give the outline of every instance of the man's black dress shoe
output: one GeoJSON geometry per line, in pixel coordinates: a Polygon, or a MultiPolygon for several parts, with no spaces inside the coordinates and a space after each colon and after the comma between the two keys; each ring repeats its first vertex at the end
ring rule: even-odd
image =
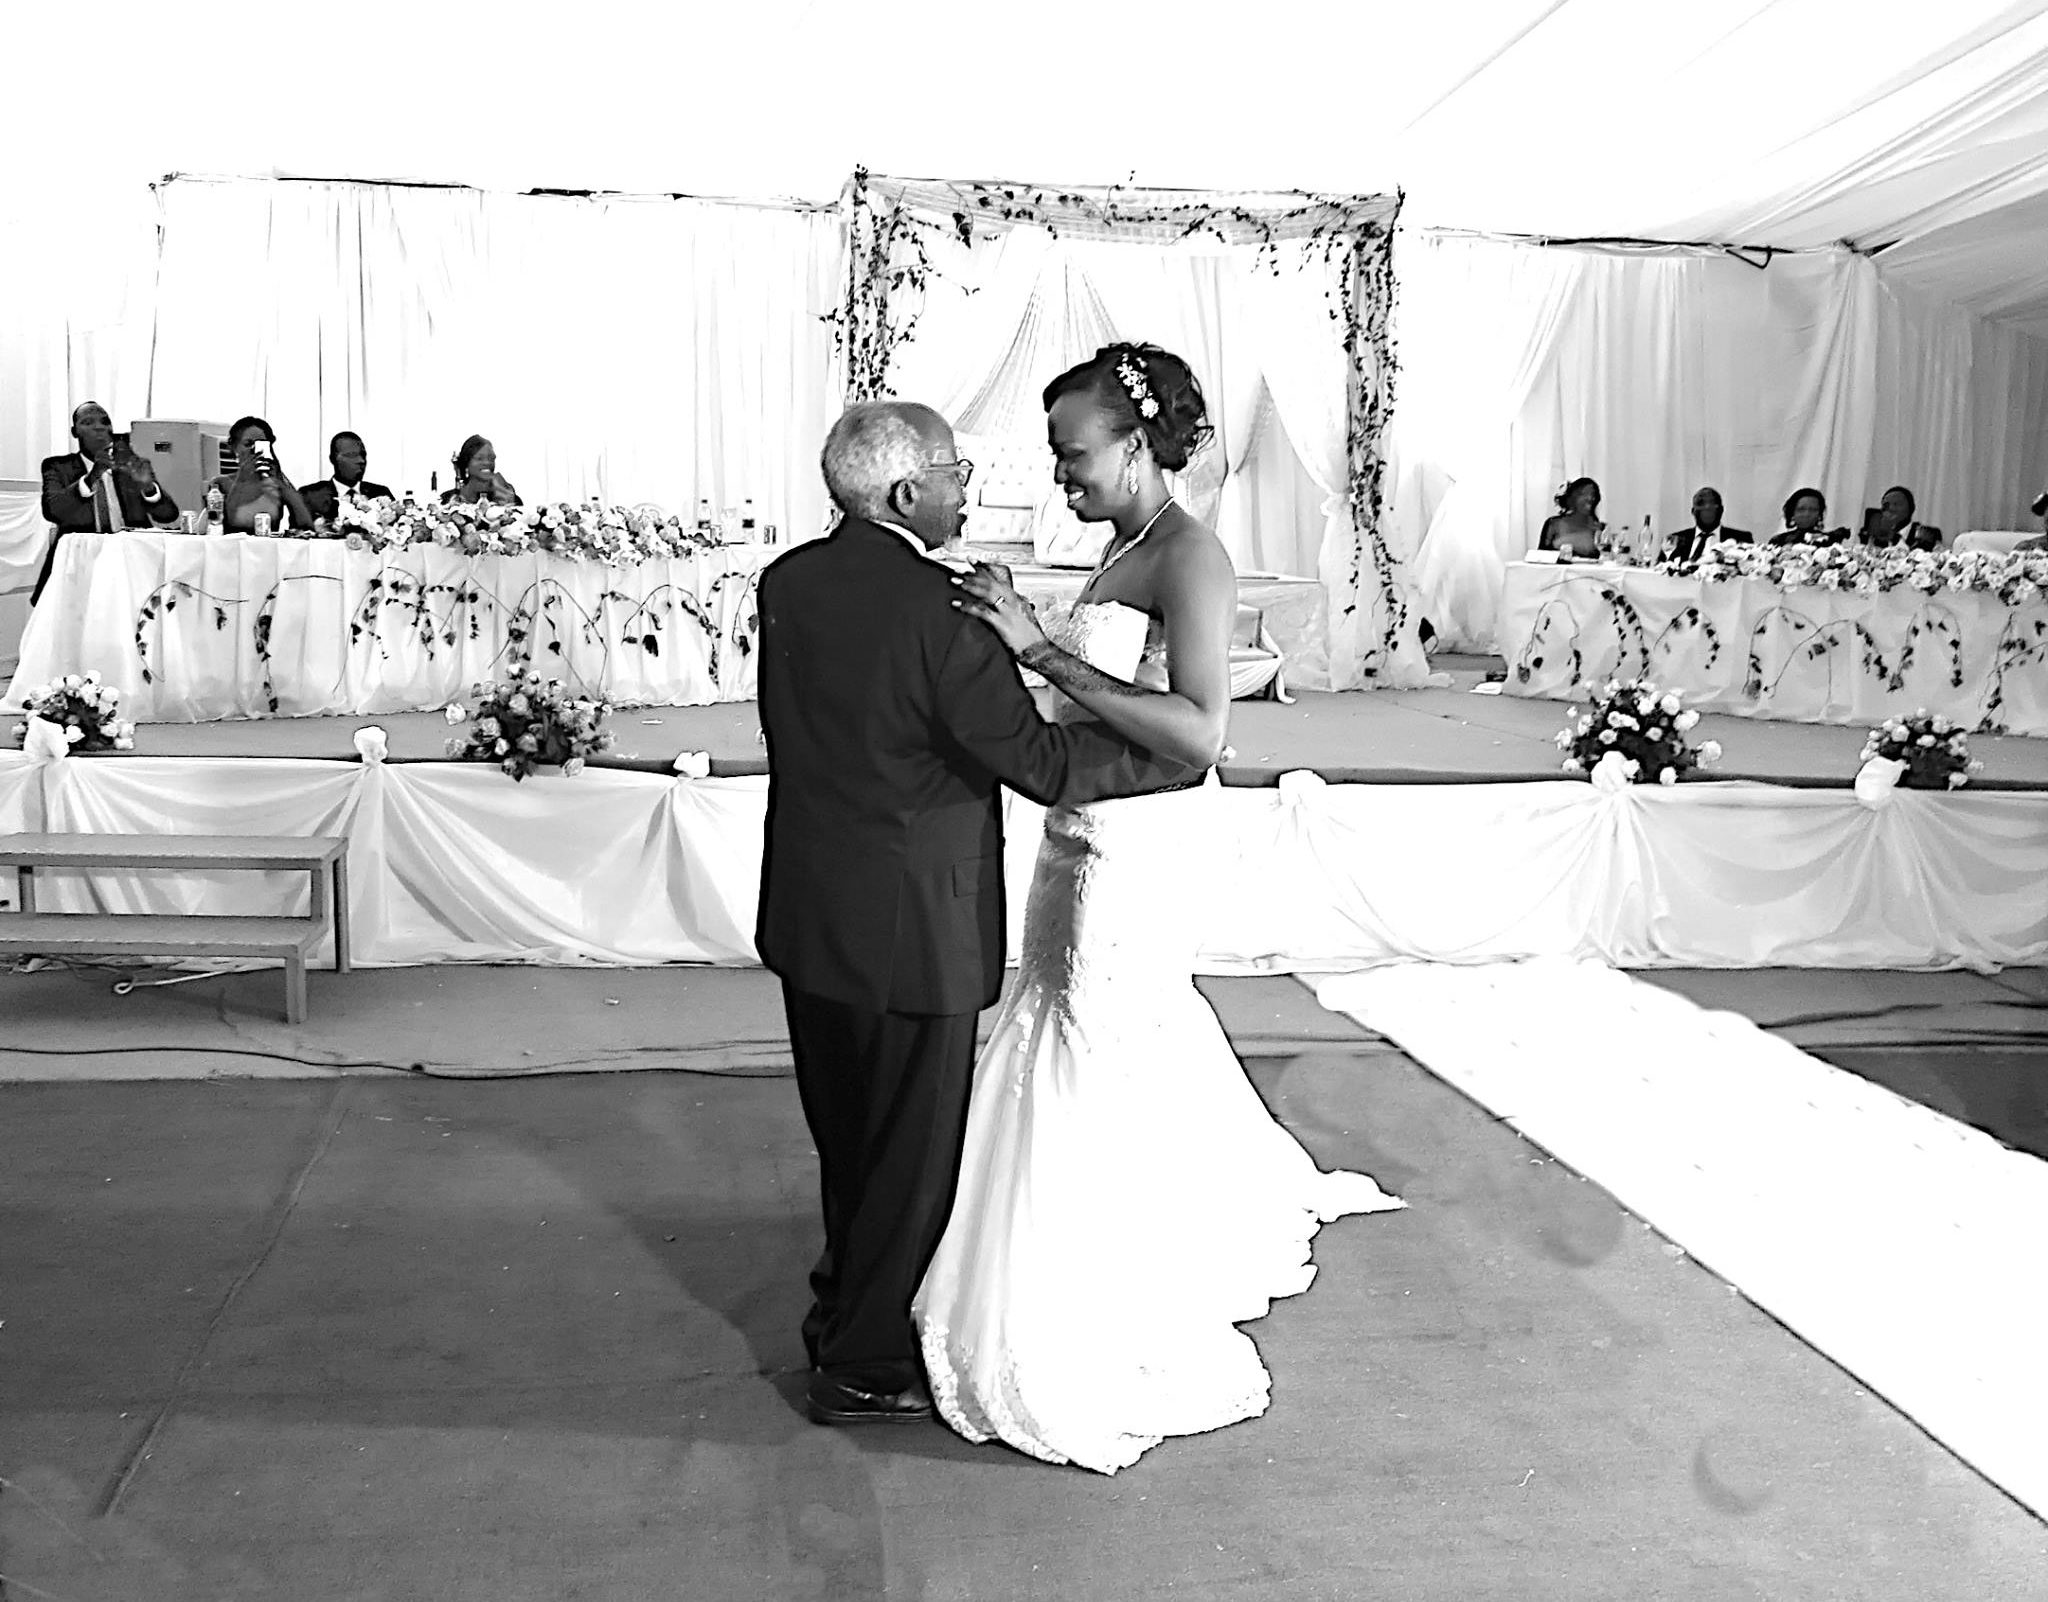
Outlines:
{"type": "Polygon", "coordinates": [[[812,1377],[807,1390],[807,1411],[813,1422],[824,1425],[846,1425],[876,1423],[916,1423],[930,1420],[935,1409],[923,1383],[916,1383],[897,1393],[880,1393],[863,1390],[819,1374],[812,1377]]]}

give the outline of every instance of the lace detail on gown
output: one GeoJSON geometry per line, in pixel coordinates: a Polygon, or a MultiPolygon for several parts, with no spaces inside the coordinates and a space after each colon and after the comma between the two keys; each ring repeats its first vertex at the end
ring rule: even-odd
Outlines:
{"type": "MultiPolygon", "coordinates": [[[[1265,1411],[1271,1382],[1241,1324],[1311,1283],[1310,1241],[1321,1220],[1401,1206],[1362,1174],[1323,1173],[1266,1110],[1192,979],[1212,863],[1228,836],[1210,822],[1217,790],[1210,787],[1049,810],[1029,895],[1017,979],[978,1062],[955,1210],[914,1304],[934,1400],[949,1425],[973,1441],[998,1439],[1037,1458],[1114,1473],[1165,1437],[1215,1429],[1265,1411]]],[[[1147,616],[1119,603],[1087,603],[1058,623],[1055,642],[1106,672],[1132,679],[1164,668],[1147,616]]]]}

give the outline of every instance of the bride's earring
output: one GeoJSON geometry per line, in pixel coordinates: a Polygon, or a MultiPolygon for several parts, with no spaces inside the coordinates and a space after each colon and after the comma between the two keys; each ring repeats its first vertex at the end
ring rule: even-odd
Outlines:
{"type": "Polygon", "coordinates": [[[1139,488],[1139,473],[1136,452],[1127,457],[1123,477],[1123,486],[1127,494],[1135,495],[1139,488]]]}

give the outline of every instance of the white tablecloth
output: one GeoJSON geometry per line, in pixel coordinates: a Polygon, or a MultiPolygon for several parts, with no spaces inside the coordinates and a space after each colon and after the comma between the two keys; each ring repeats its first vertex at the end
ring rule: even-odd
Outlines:
{"type": "Polygon", "coordinates": [[[2048,604],[2011,605],[1977,592],[1927,594],[1906,587],[1871,596],[1804,586],[1786,589],[1758,580],[1709,581],[1621,567],[1515,563],[1506,570],[1497,646],[1507,665],[1506,693],[1557,700],[1613,677],[1649,677],[1699,709],[1793,721],[1864,724],[1926,708],[1974,728],[1989,722],[2017,733],[2048,735],[2048,604]]]}
{"type": "Polygon", "coordinates": [[[336,542],[152,533],[66,536],[52,578],[24,636],[10,700],[60,674],[95,670],[122,692],[122,713],[138,721],[209,721],[223,718],[428,710],[465,697],[472,683],[505,675],[522,655],[569,686],[624,704],[686,705],[752,698],[755,689],[756,579],[776,549],[745,545],[619,568],[540,554],[474,557],[433,545],[377,555],[336,542]]]}

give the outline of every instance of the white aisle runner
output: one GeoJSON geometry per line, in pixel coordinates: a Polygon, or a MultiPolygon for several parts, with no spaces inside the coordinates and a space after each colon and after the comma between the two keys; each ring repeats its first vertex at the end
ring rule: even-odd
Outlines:
{"type": "Polygon", "coordinates": [[[2048,1164],[1812,1057],[1736,1015],[1716,1013],[1601,964],[1550,960],[1468,967],[1401,963],[1315,982],[1320,1002],[1391,1038],[1420,1063],[1597,1184],[2036,1512],[2048,1508],[2048,1164]]]}

